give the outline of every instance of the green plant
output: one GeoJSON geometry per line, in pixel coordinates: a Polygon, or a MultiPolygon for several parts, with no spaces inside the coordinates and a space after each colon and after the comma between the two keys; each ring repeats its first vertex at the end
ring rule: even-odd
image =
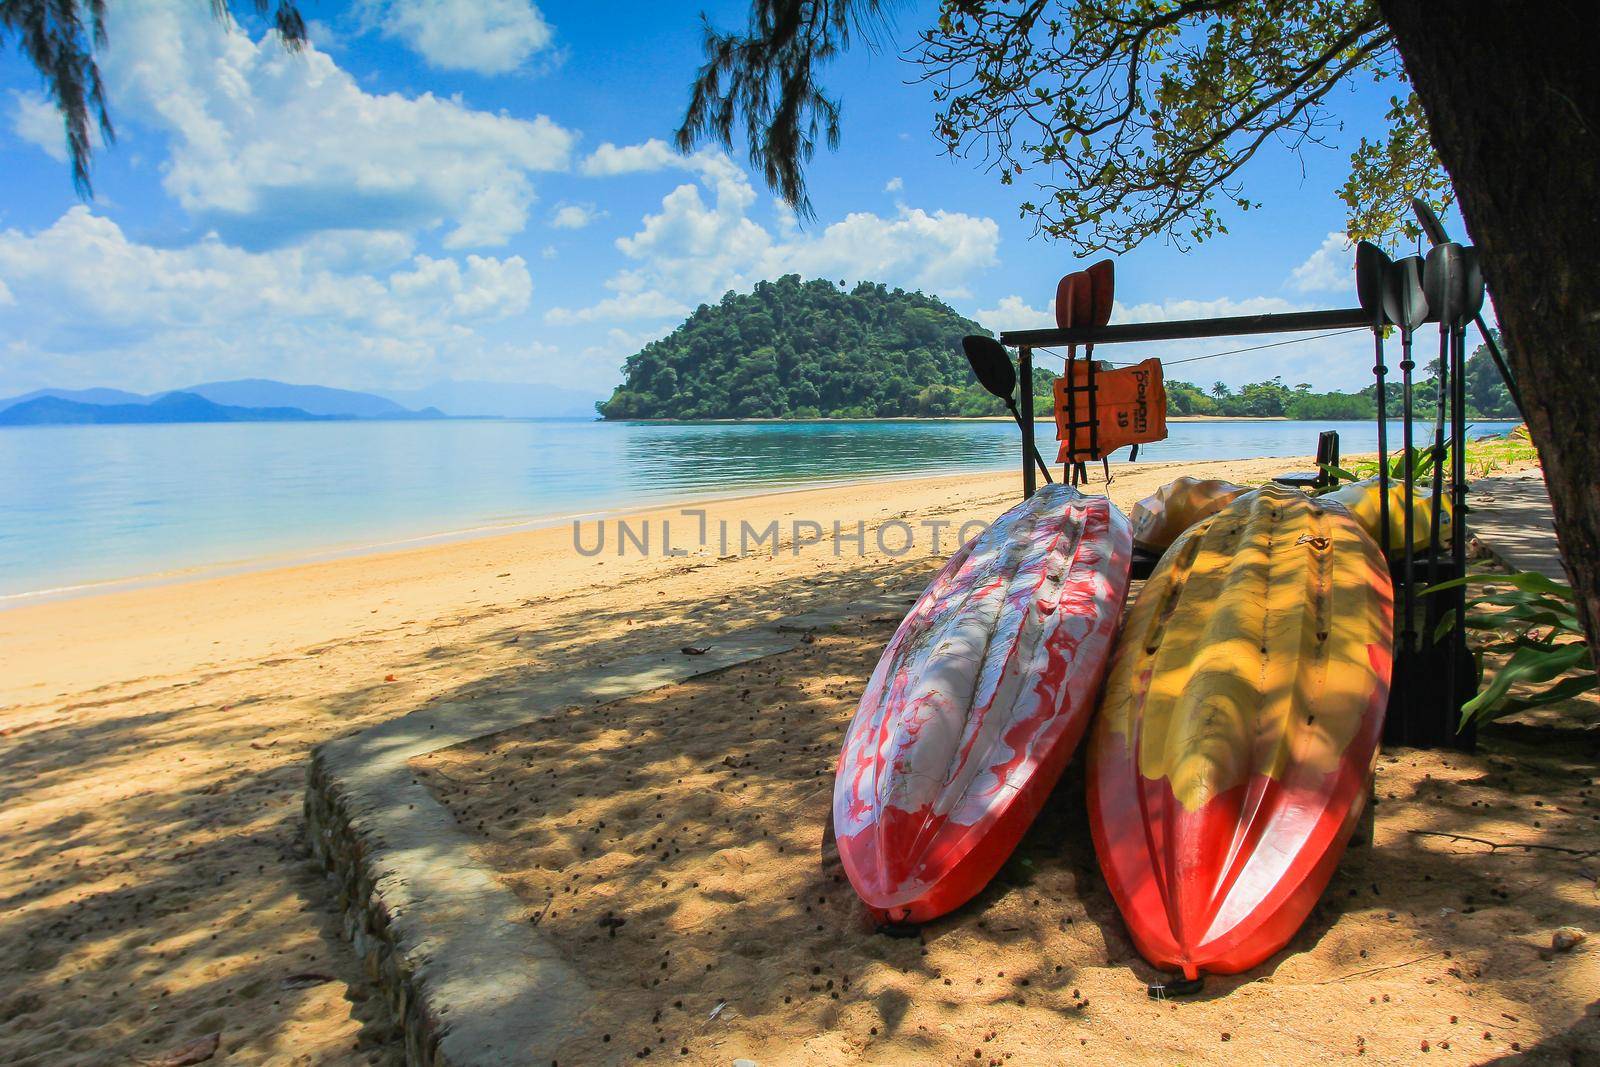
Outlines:
{"type": "MultiPolygon", "coordinates": [[[[1350,460],[1347,465],[1320,464],[1319,468],[1334,479],[1331,484],[1318,491],[1318,495],[1336,490],[1342,482],[1354,482],[1376,477],[1379,472],[1379,465],[1376,458],[1350,460]]],[[[1431,476],[1437,451],[1433,445],[1411,449],[1413,460],[1412,480],[1414,485],[1424,485],[1431,476]]],[[[1405,471],[1405,455],[1403,451],[1389,459],[1389,476],[1398,483],[1403,479],[1405,471]]],[[[1448,458],[1449,450],[1447,446],[1442,453],[1448,458]]]]}
{"type": "MultiPolygon", "coordinates": [[[[1485,722],[1518,712],[1567,700],[1600,687],[1600,678],[1593,670],[1589,647],[1576,608],[1577,598],[1571,587],[1531,571],[1512,574],[1474,574],[1444,582],[1423,591],[1425,596],[1473,584],[1508,587],[1480,595],[1471,607],[1493,607],[1497,611],[1466,611],[1464,626],[1482,636],[1474,651],[1479,677],[1479,694],[1462,707],[1462,728],[1472,722],[1485,722]],[[1485,684],[1485,653],[1508,653],[1508,659],[1485,684]],[[1514,696],[1511,689],[1516,685],[1543,686],[1531,695],[1514,696]]],[[[1454,625],[1454,611],[1446,613],[1435,630],[1436,641],[1454,625]]]]}

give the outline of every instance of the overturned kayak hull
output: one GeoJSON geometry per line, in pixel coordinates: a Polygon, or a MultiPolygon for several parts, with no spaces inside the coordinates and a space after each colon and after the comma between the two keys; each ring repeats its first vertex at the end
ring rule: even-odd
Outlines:
{"type": "Polygon", "coordinates": [[[1246,488],[1227,481],[1180,476],[1151,495],[1138,501],[1129,513],[1135,543],[1138,547],[1160,554],[1189,527],[1218,511],[1246,492],[1246,488]]]}
{"type": "Polygon", "coordinates": [[[1342,506],[1327,506],[1294,490],[1268,486],[1240,498],[1178,538],[1141,592],[1119,642],[1089,753],[1089,813],[1097,856],[1137,948],[1152,964],[1195,978],[1202,972],[1233,973],[1255,966],[1288,944],[1327,885],[1365,803],[1382,728],[1392,661],[1392,589],[1378,546],[1342,506]]]}
{"type": "MultiPolygon", "coordinates": [[[[1323,503],[1333,502],[1343,505],[1375,540],[1380,538],[1379,530],[1382,523],[1382,495],[1377,477],[1347,484],[1318,498],[1323,503]]],[[[1425,551],[1431,543],[1433,494],[1430,486],[1419,484],[1414,486],[1412,497],[1412,547],[1415,552],[1425,551]]],[[[1387,545],[1391,552],[1403,550],[1405,543],[1405,485],[1391,480],[1389,487],[1388,530],[1387,545]]],[[[1453,507],[1447,495],[1441,498],[1439,540],[1442,545],[1449,545],[1452,536],[1453,507]]]]}
{"type": "Polygon", "coordinates": [[[855,889],[879,923],[922,923],[966,903],[993,877],[1031,823],[1085,732],[1099,690],[1126,594],[1132,543],[1127,521],[1111,502],[1056,484],[1045,487],[955,554],[918,600],[887,646],[845,736],[835,781],[833,819],[842,864],[855,889]]]}

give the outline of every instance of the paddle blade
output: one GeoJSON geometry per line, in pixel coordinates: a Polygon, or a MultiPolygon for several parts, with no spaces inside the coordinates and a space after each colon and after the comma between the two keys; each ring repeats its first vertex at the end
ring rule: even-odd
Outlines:
{"type": "Polygon", "coordinates": [[[1062,277],[1056,290],[1055,309],[1055,316],[1058,327],[1062,329],[1069,329],[1075,324],[1081,324],[1081,320],[1075,317],[1078,290],[1087,283],[1082,272],[1072,272],[1062,277]]]}
{"type": "Polygon", "coordinates": [[[987,391],[999,398],[1010,401],[1016,386],[1016,371],[1006,350],[999,342],[990,337],[979,335],[970,335],[963,338],[963,349],[976,378],[987,391]]]}
{"type": "Polygon", "coordinates": [[[1112,314],[1114,293],[1114,264],[1112,260],[1107,259],[1093,265],[1086,270],[1090,300],[1088,320],[1085,324],[1097,327],[1107,325],[1112,314]]]}
{"type": "Polygon", "coordinates": [[[1384,278],[1383,301],[1385,314],[1389,321],[1411,332],[1428,320],[1430,312],[1422,281],[1423,261],[1418,255],[1391,261],[1384,278]]]}
{"type": "Polygon", "coordinates": [[[1386,278],[1392,260],[1379,248],[1369,241],[1362,241],[1357,244],[1355,266],[1357,294],[1360,307],[1376,320],[1383,313],[1386,278]]]}
{"type": "Polygon", "coordinates": [[[1464,301],[1463,320],[1469,320],[1474,318],[1481,312],[1485,297],[1485,286],[1480,257],[1475,246],[1464,246],[1462,252],[1464,301]]]}
{"type": "Polygon", "coordinates": [[[1072,292],[1073,303],[1072,318],[1073,325],[1080,327],[1091,325],[1095,309],[1093,287],[1093,282],[1086,270],[1074,273],[1077,280],[1072,292]]]}
{"type": "Polygon", "coordinates": [[[1423,284],[1429,306],[1442,324],[1452,327],[1460,323],[1466,306],[1465,273],[1461,246],[1452,242],[1436,245],[1428,254],[1424,262],[1423,284]]]}

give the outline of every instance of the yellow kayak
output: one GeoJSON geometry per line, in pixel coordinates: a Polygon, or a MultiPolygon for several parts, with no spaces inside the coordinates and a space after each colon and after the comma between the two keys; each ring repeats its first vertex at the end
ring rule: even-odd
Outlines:
{"type": "Polygon", "coordinates": [[[1137,947],[1152,963],[1196,976],[1202,971],[1230,973],[1254,966],[1288,943],[1327,884],[1365,800],[1387,702],[1392,656],[1393,597],[1389,575],[1378,546],[1349,512],[1292,489],[1270,485],[1246,494],[1178,537],[1131,607],[1113,661],[1089,753],[1089,809],[1097,856],[1137,947]]]}
{"type": "MultiPolygon", "coordinates": [[[[1318,500],[1335,502],[1347,508],[1375,540],[1379,537],[1381,495],[1377,477],[1351,483],[1339,489],[1322,495],[1318,500]]],[[[1413,519],[1412,542],[1414,551],[1425,549],[1429,543],[1432,503],[1431,486],[1417,485],[1413,495],[1413,519]]],[[[1404,527],[1404,485],[1390,479],[1389,535],[1387,547],[1396,550],[1403,548],[1405,542],[1404,527]]],[[[1443,500],[1440,523],[1440,544],[1449,544],[1454,512],[1447,494],[1443,500]]]]}

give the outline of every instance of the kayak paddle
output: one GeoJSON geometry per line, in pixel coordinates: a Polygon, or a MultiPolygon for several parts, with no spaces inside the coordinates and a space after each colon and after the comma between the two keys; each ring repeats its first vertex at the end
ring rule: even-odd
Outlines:
{"type": "MultiPolygon", "coordinates": [[[[1473,320],[1486,346],[1519,413],[1523,410],[1518,388],[1495,337],[1489,330],[1481,314],[1481,300],[1473,316],[1473,320]]],[[[1450,239],[1441,221],[1428,205],[1418,198],[1413,198],[1412,203],[1413,210],[1432,245],[1447,243],[1450,239]]]]}
{"type": "MultiPolygon", "coordinates": [[[[1023,428],[1023,417],[1014,398],[1017,382],[1016,371],[1004,347],[991,337],[970,334],[962,339],[963,350],[977,380],[990,393],[1003,401],[1020,428],[1023,428]]],[[[1034,460],[1048,482],[1053,482],[1050,471],[1035,446],[1032,450],[1034,460]]]]}
{"type": "Polygon", "coordinates": [[[1423,283],[1430,309],[1437,314],[1440,332],[1438,371],[1436,378],[1437,396],[1434,442],[1433,497],[1430,513],[1430,535],[1429,586],[1435,585],[1437,579],[1441,532],[1447,398],[1452,394],[1450,378],[1451,343],[1466,307],[1465,272],[1461,246],[1452,242],[1434,246],[1424,261],[1423,283]]]}
{"type": "Polygon", "coordinates": [[[1380,548],[1387,562],[1390,553],[1389,520],[1389,478],[1387,452],[1386,368],[1384,354],[1384,332],[1385,322],[1384,297],[1387,275],[1393,265],[1388,255],[1371,242],[1362,241],[1357,244],[1355,268],[1358,302],[1371,318],[1374,341],[1374,368],[1378,411],[1377,434],[1379,477],[1379,512],[1380,548]]]}
{"type": "Polygon", "coordinates": [[[1416,255],[1391,262],[1385,277],[1383,300],[1385,317],[1398,326],[1401,334],[1402,357],[1403,485],[1403,550],[1404,568],[1402,640],[1407,648],[1414,647],[1416,635],[1414,616],[1414,469],[1415,457],[1413,427],[1413,338],[1415,330],[1429,319],[1429,308],[1423,284],[1423,260],[1416,255]]]}

